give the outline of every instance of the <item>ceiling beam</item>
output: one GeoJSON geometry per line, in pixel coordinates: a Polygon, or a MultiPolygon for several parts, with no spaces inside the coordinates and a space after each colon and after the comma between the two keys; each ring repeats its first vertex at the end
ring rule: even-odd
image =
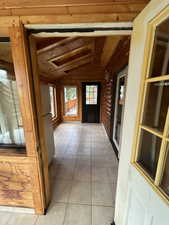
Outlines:
{"type": "Polygon", "coordinates": [[[120,36],[108,36],[105,41],[102,54],[101,57],[101,65],[102,67],[106,67],[106,66],[108,63],[116,48],[118,44],[122,37],[120,36]]]}
{"type": "Polygon", "coordinates": [[[53,58],[47,61],[51,62],[59,60],[69,59],[71,57],[76,55],[77,54],[82,52],[82,54],[84,50],[91,50],[92,53],[93,51],[93,43],[89,44],[87,44],[82,46],[82,47],[77,48],[71,51],[67,52],[63,54],[53,58]]]}

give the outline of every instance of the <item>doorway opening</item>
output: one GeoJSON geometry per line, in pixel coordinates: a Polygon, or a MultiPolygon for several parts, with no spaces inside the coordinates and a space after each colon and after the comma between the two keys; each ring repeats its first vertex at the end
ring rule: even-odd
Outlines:
{"type": "Polygon", "coordinates": [[[91,82],[89,83],[82,83],[82,122],[93,123],[99,123],[100,121],[100,91],[101,83],[97,83],[91,82]]]}
{"type": "MultiPolygon", "coordinates": [[[[113,94],[116,84],[116,74],[128,61],[128,56],[125,52],[129,52],[130,36],[117,35],[83,36],[74,35],[70,36],[58,36],[49,32],[42,32],[34,34],[29,34],[29,41],[31,48],[31,56],[36,55],[36,60],[32,60],[32,67],[36,67],[36,75],[38,74],[39,82],[43,81],[44,85],[53,84],[56,88],[56,97],[57,114],[51,121],[53,127],[53,131],[44,125],[46,144],[46,151],[48,154],[48,160],[52,193],[51,203],[49,210],[53,211],[53,204],[57,206],[61,204],[65,213],[65,224],[73,220],[73,213],[78,213],[83,217],[85,215],[86,224],[90,224],[92,218],[94,224],[100,223],[96,215],[103,214],[103,223],[111,223],[113,219],[118,168],[118,161],[110,140],[112,136],[113,128],[112,118],[115,109],[113,105],[113,94]],[[118,55],[120,47],[121,56],[118,55]],[[36,61],[38,66],[34,65],[36,61]],[[50,140],[53,139],[54,143],[50,140]]],[[[52,94],[50,100],[44,96],[45,92],[42,87],[41,100],[47,103],[53,99],[52,94]]],[[[52,111],[48,110],[47,114],[52,111]]]]}

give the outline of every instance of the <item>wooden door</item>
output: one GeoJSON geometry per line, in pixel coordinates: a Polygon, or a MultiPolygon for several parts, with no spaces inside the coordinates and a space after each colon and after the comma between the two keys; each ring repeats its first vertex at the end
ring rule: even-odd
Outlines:
{"type": "Polygon", "coordinates": [[[82,122],[93,123],[99,123],[100,121],[100,83],[94,82],[96,83],[93,82],[89,83],[82,83],[82,122]]]}
{"type": "Polygon", "coordinates": [[[169,126],[169,37],[169,0],[152,0],[139,16],[135,19],[131,45],[126,97],[122,138],[117,189],[115,212],[115,225],[168,225],[169,217],[169,126]]]}

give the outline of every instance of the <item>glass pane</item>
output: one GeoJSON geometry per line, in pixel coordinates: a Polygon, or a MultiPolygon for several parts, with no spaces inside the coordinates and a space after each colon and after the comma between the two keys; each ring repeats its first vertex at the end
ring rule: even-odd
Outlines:
{"type": "Polygon", "coordinates": [[[155,38],[153,52],[152,60],[151,65],[150,73],[150,77],[154,77],[164,75],[168,75],[169,73],[169,28],[168,30],[169,24],[169,19],[168,19],[164,21],[164,22],[157,26],[156,32],[155,34],[155,38]]]}
{"type": "Polygon", "coordinates": [[[138,161],[148,173],[154,180],[155,177],[157,166],[159,155],[161,144],[161,139],[158,137],[144,130],[142,130],[141,133],[139,149],[138,161]]]}
{"type": "Polygon", "coordinates": [[[64,87],[64,101],[65,105],[64,107],[65,111],[65,115],[68,116],[73,116],[77,115],[78,107],[77,91],[77,88],[75,87],[64,87]]]}
{"type": "Polygon", "coordinates": [[[95,105],[97,104],[97,99],[98,95],[97,90],[98,92],[97,87],[97,85],[86,85],[86,104],[90,104],[95,105]]]}
{"type": "Polygon", "coordinates": [[[25,146],[25,141],[23,127],[21,114],[19,105],[19,101],[17,89],[13,63],[11,51],[11,47],[10,42],[0,42],[0,148],[11,147],[18,148],[16,147],[21,147],[25,146]]]}
{"type": "Polygon", "coordinates": [[[117,97],[115,116],[115,127],[114,131],[115,133],[114,132],[115,139],[118,145],[119,145],[121,132],[122,120],[123,119],[122,116],[124,103],[125,97],[125,77],[122,77],[119,79],[117,92],[118,90],[117,94],[116,99],[117,97]]]}
{"type": "Polygon", "coordinates": [[[169,195],[169,142],[167,145],[167,152],[168,152],[166,161],[165,166],[164,172],[161,184],[162,189],[169,195]]]}
{"type": "Polygon", "coordinates": [[[51,103],[50,101],[51,105],[51,111],[52,117],[55,117],[56,115],[55,111],[56,113],[55,106],[55,93],[54,95],[55,91],[55,88],[52,86],[49,87],[50,97],[50,99],[51,103]]]}
{"type": "Polygon", "coordinates": [[[160,130],[158,131],[163,131],[165,123],[167,113],[169,104],[169,81],[162,81],[160,82],[154,82],[148,85],[147,94],[145,105],[144,113],[143,118],[143,125],[149,126],[153,128],[160,130]]]}

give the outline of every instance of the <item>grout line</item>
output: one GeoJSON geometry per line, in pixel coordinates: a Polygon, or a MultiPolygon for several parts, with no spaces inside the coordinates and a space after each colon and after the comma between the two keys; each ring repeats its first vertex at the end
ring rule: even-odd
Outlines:
{"type": "Polygon", "coordinates": [[[63,225],[65,224],[67,213],[69,205],[70,196],[73,188],[74,178],[73,180],[75,173],[75,171],[77,163],[77,156],[75,160],[75,165],[73,170],[73,174],[71,183],[70,192],[69,192],[67,201],[65,209],[65,213],[63,223],[63,225]]]}
{"type": "Polygon", "coordinates": [[[38,215],[37,217],[34,224],[35,225],[37,224],[39,217],[38,215]]]}
{"type": "Polygon", "coordinates": [[[93,164],[92,166],[93,160],[92,159],[93,155],[92,157],[93,145],[93,141],[94,140],[90,139],[91,151],[90,162],[91,166],[90,164],[90,169],[91,175],[90,173],[91,179],[91,225],[93,224],[93,205],[92,207],[93,199],[93,191],[92,176],[92,172],[93,164]]]}
{"type": "Polygon", "coordinates": [[[8,225],[10,220],[14,214],[9,213],[11,214],[10,215],[5,225],[8,225]]]}

